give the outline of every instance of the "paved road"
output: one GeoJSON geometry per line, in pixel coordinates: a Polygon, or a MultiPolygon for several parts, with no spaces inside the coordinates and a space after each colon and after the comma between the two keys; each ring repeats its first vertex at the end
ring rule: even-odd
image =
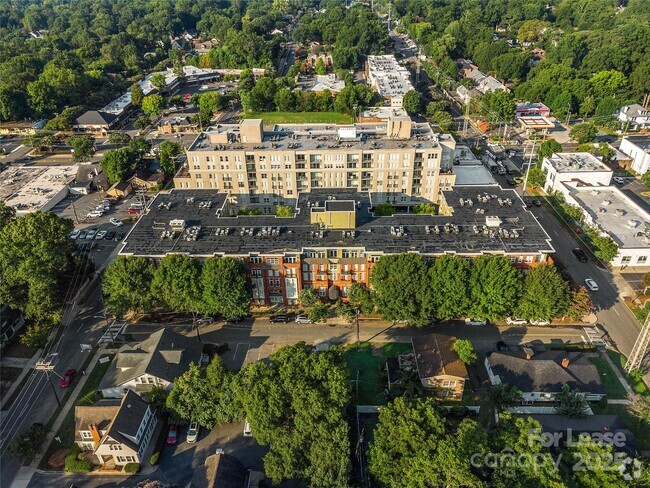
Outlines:
{"type": "MultiPolygon", "coordinates": [[[[5,413],[0,422],[0,486],[8,487],[20,467],[19,463],[8,458],[7,449],[13,437],[18,433],[23,431],[36,422],[47,423],[56,406],[56,401],[53,390],[47,383],[47,379],[43,374],[32,372],[25,386],[17,399],[5,413]]],[[[106,321],[94,318],[101,310],[99,287],[94,287],[90,292],[85,302],[72,304],[65,314],[63,324],[67,324],[66,331],[50,350],[58,355],[51,357],[55,366],[51,379],[58,396],[62,398],[66,391],[58,387],[60,377],[67,369],[72,368],[79,370],[90,352],[81,352],[79,343],[83,342],[95,345],[106,325],[106,321]]]]}

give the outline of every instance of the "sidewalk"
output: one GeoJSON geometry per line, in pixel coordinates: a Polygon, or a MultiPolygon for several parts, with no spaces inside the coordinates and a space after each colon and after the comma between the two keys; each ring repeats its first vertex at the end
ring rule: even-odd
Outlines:
{"type": "Polygon", "coordinates": [[[39,349],[31,359],[27,358],[16,358],[4,357],[0,362],[0,367],[19,367],[23,369],[17,378],[13,381],[11,386],[3,396],[0,404],[0,408],[4,407],[5,403],[11,398],[14,392],[21,384],[26,375],[28,375],[33,369],[36,363],[39,359],[43,349],[39,349]]]}
{"type": "MultiPolygon", "coordinates": [[[[616,376],[619,380],[626,392],[628,396],[634,397],[635,393],[629,385],[627,381],[619,369],[611,360],[609,356],[606,352],[600,351],[601,356],[608,364],[616,376]]],[[[629,400],[618,401],[612,400],[608,400],[608,403],[622,403],[623,401],[629,403],[629,400]]]]}
{"type": "MultiPolygon", "coordinates": [[[[84,385],[90,375],[85,374],[81,376],[76,386],[61,410],[50,431],[47,436],[42,448],[43,452],[37,456],[29,466],[22,466],[19,470],[11,485],[11,488],[25,488],[29,485],[30,481],[43,457],[44,453],[52,442],[56,442],[54,439],[69,410],[73,408],[84,385]]],[[[100,348],[95,354],[86,371],[92,371],[101,356],[105,353],[103,348],[100,348]]]]}

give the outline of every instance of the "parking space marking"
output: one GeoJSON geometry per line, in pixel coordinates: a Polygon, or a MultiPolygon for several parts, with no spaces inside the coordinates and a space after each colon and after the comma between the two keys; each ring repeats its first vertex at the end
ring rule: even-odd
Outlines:
{"type": "Polygon", "coordinates": [[[238,343],[236,347],[235,352],[233,356],[233,360],[235,360],[237,357],[239,353],[239,350],[240,346],[245,346],[246,350],[244,354],[244,362],[246,359],[246,357],[250,348],[250,343],[238,343]]]}

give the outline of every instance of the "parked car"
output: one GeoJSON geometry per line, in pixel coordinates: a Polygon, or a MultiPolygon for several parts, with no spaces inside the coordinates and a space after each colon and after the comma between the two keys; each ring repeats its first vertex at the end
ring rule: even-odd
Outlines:
{"type": "Polygon", "coordinates": [[[97,210],[93,210],[87,214],[87,218],[98,218],[102,216],[104,212],[97,210]]]}
{"type": "Polygon", "coordinates": [[[509,347],[507,345],[504,341],[499,341],[496,343],[496,347],[498,351],[505,352],[509,351],[509,347]]]}
{"type": "Polygon", "coordinates": [[[520,318],[507,317],[505,321],[506,321],[506,324],[511,325],[525,325],[529,322],[527,320],[520,318]]]}
{"type": "Polygon", "coordinates": [[[483,326],[487,325],[487,321],[483,319],[471,318],[466,318],[465,320],[465,324],[471,326],[483,326]]]}
{"type": "Polygon", "coordinates": [[[540,326],[546,326],[551,324],[551,322],[550,321],[540,320],[531,320],[530,323],[531,325],[540,326]]]}
{"type": "Polygon", "coordinates": [[[199,87],[199,89],[200,91],[204,91],[209,89],[209,86],[207,85],[203,85],[199,87]]]}
{"type": "Polygon", "coordinates": [[[588,257],[584,250],[580,248],[575,248],[570,252],[581,262],[588,262],[588,257]]]}
{"type": "Polygon", "coordinates": [[[98,211],[105,213],[109,211],[110,211],[110,206],[106,205],[101,205],[101,204],[97,206],[96,205],[95,210],[98,211]]]}
{"type": "Polygon", "coordinates": [[[296,324],[297,323],[306,324],[311,324],[312,322],[307,315],[297,315],[295,319],[296,324]]]}
{"type": "Polygon", "coordinates": [[[225,323],[228,324],[236,324],[241,322],[243,318],[239,317],[233,317],[225,319],[225,323]]]}
{"type": "Polygon", "coordinates": [[[612,178],[615,183],[620,185],[625,184],[625,180],[623,178],[616,176],[612,178]]]}
{"type": "Polygon", "coordinates": [[[178,435],[177,425],[173,423],[169,425],[168,435],[167,438],[166,443],[170,445],[176,444],[178,435]]]}
{"type": "Polygon", "coordinates": [[[94,239],[95,235],[97,231],[96,229],[90,229],[87,231],[86,240],[90,240],[94,239]]]}
{"type": "Polygon", "coordinates": [[[291,320],[288,316],[284,315],[274,315],[269,318],[270,323],[287,323],[291,320]]]}
{"type": "Polygon", "coordinates": [[[113,231],[108,231],[105,237],[106,240],[113,240],[115,236],[115,232],[113,231]]]}
{"type": "Polygon", "coordinates": [[[537,199],[534,199],[533,202],[534,206],[537,207],[541,207],[542,205],[541,201],[537,199]]]}
{"type": "Polygon", "coordinates": [[[127,214],[138,214],[138,210],[133,208],[129,208],[126,210],[127,214]]]}
{"type": "Polygon", "coordinates": [[[249,422],[248,422],[246,418],[244,425],[243,434],[244,437],[252,437],[252,433],[249,422]]]}
{"type": "Polygon", "coordinates": [[[124,237],[124,233],[122,232],[117,232],[115,238],[116,241],[121,241],[124,237]]]}
{"type": "Polygon", "coordinates": [[[517,186],[517,182],[513,179],[511,178],[507,178],[506,181],[508,185],[513,186],[517,186]]]}
{"type": "Polygon", "coordinates": [[[78,238],[80,240],[86,239],[88,232],[87,230],[83,230],[79,233],[78,238]]]}
{"type": "Polygon", "coordinates": [[[200,427],[197,421],[192,421],[190,424],[187,434],[187,443],[193,443],[197,441],[200,429],[200,427]]]}
{"type": "Polygon", "coordinates": [[[117,226],[123,226],[123,222],[122,221],[118,219],[113,217],[109,221],[112,225],[117,226]]]}
{"type": "Polygon", "coordinates": [[[76,240],[79,236],[81,232],[80,230],[76,229],[72,231],[69,236],[71,239],[76,240]]]}
{"type": "Polygon", "coordinates": [[[214,319],[211,317],[203,317],[196,320],[197,325],[198,324],[210,324],[214,322],[214,319]]]}
{"type": "Polygon", "coordinates": [[[594,291],[594,292],[599,290],[599,287],[597,283],[593,279],[589,278],[587,278],[586,280],[585,278],[585,283],[589,290],[594,291]]]}
{"type": "Polygon", "coordinates": [[[107,232],[108,231],[102,230],[99,230],[95,236],[96,241],[97,240],[101,240],[102,239],[106,236],[107,232]]]}
{"type": "Polygon", "coordinates": [[[65,373],[59,384],[60,388],[67,388],[72,382],[76,376],[77,373],[75,369],[68,369],[65,373]]]}

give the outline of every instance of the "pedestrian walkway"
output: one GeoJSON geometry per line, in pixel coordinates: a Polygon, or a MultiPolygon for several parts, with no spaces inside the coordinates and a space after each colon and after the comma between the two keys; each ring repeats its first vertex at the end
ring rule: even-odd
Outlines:
{"type": "Polygon", "coordinates": [[[36,363],[39,359],[41,355],[42,349],[39,349],[32,358],[16,358],[4,357],[0,362],[0,367],[15,367],[22,368],[21,372],[18,376],[12,383],[10,387],[3,396],[0,402],[0,408],[3,408],[8,399],[12,397],[14,392],[21,384],[26,375],[28,375],[33,369],[36,363]]]}
{"type": "Polygon", "coordinates": [[[631,404],[631,401],[626,399],[608,399],[607,402],[608,405],[627,405],[631,404]]]}
{"type": "MultiPolygon", "coordinates": [[[[614,365],[609,356],[606,352],[600,351],[601,356],[608,364],[616,376],[619,380],[626,392],[628,396],[635,396],[634,392],[621,372],[618,367],[614,365]]],[[[610,403],[609,399],[607,403],[610,403]]]]}
{"type": "MultiPolygon", "coordinates": [[[[81,376],[76,386],[56,418],[52,427],[42,447],[42,451],[29,466],[22,466],[19,470],[11,485],[11,488],[26,488],[29,484],[49,445],[53,442],[56,435],[70,409],[74,407],[79,395],[90,375],[86,374],[81,376]]],[[[100,358],[105,352],[101,347],[92,359],[86,371],[92,371],[100,358]]]]}

